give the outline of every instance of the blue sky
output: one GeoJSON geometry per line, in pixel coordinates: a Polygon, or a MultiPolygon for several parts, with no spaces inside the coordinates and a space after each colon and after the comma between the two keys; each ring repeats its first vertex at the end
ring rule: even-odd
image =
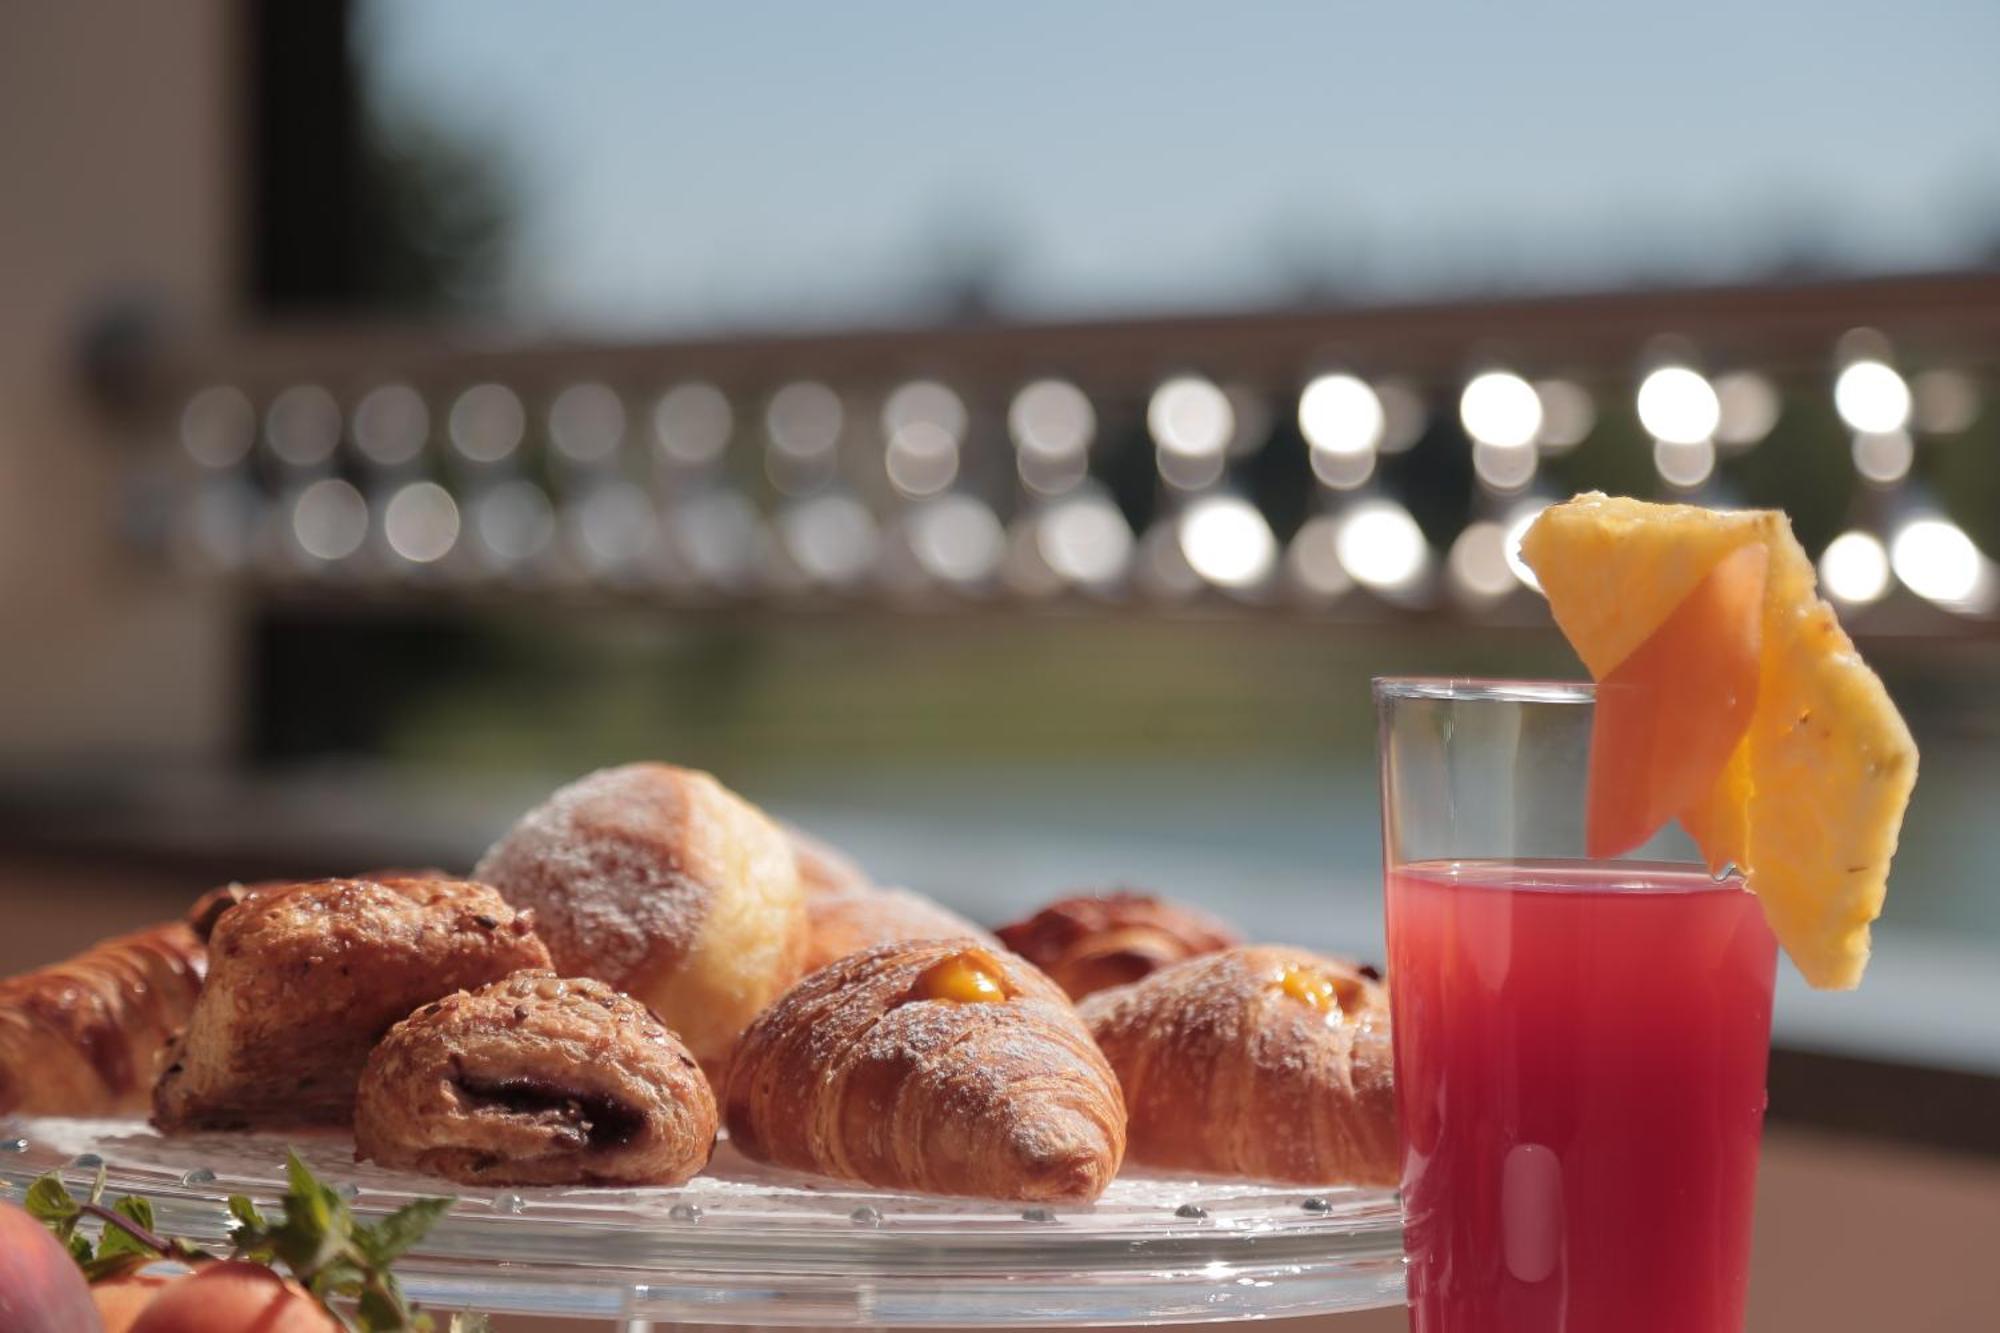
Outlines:
{"type": "Polygon", "coordinates": [[[523,229],[508,304],[523,323],[598,333],[909,319],[955,251],[997,254],[1005,307],[1026,316],[1065,317],[1266,304],[1304,271],[1373,297],[1446,294],[1492,284],[1589,288],[1644,275],[1723,277],[1757,270],[1798,245],[1861,270],[1956,263],[2000,234],[2000,5],[1987,0],[1509,4],[942,3],[718,4],[502,0],[377,1],[360,30],[369,77],[382,98],[499,146],[520,194],[523,229]]]}

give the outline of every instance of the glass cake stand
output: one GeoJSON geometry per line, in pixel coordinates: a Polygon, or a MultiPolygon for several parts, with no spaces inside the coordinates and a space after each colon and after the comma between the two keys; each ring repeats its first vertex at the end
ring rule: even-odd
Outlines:
{"type": "Polygon", "coordinates": [[[230,1134],[164,1139],[139,1120],[0,1119],[0,1193],[17,1200],[28,1181],[54,1170],[76,1190],[106,1167],[109,1194],[138,1193],[154,1200],[159,1229],[211,1245],[224,1240],[228,1194],[274,1202],[283,1190],[283,1151],[294,1146],[323,1179],[339,1183],[362,1218],[385,1213],[414,1197],[455,1193],[459,1202],[396,1267],[408,1293],[430,1308],[663,1323],[766,1326],[947,1325],[1005,1327],[1220,1321],[1321,1314],[1401,1304],[1403,1284],[1399,1219],[1393,1191],[1350,1189],[1307,1190],[1128,1172],[1093,1206],[1044,1208],[885,1193],[756,1166],[721,1144],[710,1172],[676,1189],[474,1189],[354,1162],[346,1137],[230,1134]]]}

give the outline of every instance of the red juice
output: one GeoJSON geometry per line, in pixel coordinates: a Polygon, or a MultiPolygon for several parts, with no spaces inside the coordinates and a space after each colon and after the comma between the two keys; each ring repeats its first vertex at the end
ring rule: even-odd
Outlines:
{"type": "Polygon", "coordinates": [[[1763,1114],[1776,945],[1754,898],[1734,882],[1717,884],[1699,869],[1639,862],[1463,862],[1410,863],[1390,871],[1387,888],[1389,967],[1403,1152],[1402,1185],[1413,1333],[1741,1333],[1754,1189],[1763,1114]]]}

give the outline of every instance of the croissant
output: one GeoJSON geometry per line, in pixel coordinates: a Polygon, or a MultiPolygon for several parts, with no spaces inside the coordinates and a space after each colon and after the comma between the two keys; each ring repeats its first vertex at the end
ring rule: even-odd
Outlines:
{"type": "Polygon", "coordinates": [[[1099,1195],[1117,1171],[1125,1148],[1125,1111],[1116,1080],[1063,994],[1033,968],[1006,954],[961,940],[891,943],[842,958],[801,981],[748,1029],[731,1066],[724,1116],[733,1142],[750,1158],[888,1188],[1012,1200],[1087,1201],[1099,1195]]]}
{"type": "Polygon", "coordinates": [[[1389,1016],[1384,990],[1356,968],[1297,949],[1247,946],[1184,961],[1131,985],[1097,993],[1080,1003],[1080,1012],[1120,1080],[1130,1112],[1131,1160],[1151,1166],[1301,1183],[1388,1185],[1398,1180],[1398,1159],[1389,1016]]]}
{"type": "Polygon", "coordinates": [[[1122,890],[1102,895],[1069,897],[1050,904],[1032,916],[996,932],[1007,947],[1042,969],[1075,1000],[1110,986],[1128,984],[1172,963],[1242,943],[1234,929],[1198,909],[1143,893],[1122,890]]]}
{"type": "Polygon", "coordinates": [[[264,889],[219,915],[212,928],[209,977],[153,1091],[154,1123],[164,1131],[348,1124],[363,1062],[383,1033],[418,1006],[458,989],[549,965],[548,952],[533,932],[531,914],[514,912],[491,888],[458,880],[412,878],[329,880],[264,889]]]}
{"type": "Polygon", "coordinates": [[[144,1109],[164,1047],[188,1017],[202,988],[204,948],[188,925],[176,922],[105,940],[67,961],[0,981],[0,1113],[82,1116],[116,1115],[144,1109]]]}
{"type": "Polygon", "coordinates": [[[946,938],[964,938],[998,949],[998,942],[988,933],[926,897],[906,889],[880,888],[864,884],[808,891],[806,903],[809,927],[804,971],[812,972],[839,958],[883,943],[946,938]]]}
{"type": "Polygon", "coordinates": [[[356,1158],[442,1175],[465,1184],[681,1184],[708,1163],[719,1121],[713,1093],[691,1053],[645,1006],[593,979],[561,979],[551,973],[523,972],[472,992],[460,992],[429,1004],[394,1027],[372,1052],[361,1078],[355,1118],[356,1158]]]}

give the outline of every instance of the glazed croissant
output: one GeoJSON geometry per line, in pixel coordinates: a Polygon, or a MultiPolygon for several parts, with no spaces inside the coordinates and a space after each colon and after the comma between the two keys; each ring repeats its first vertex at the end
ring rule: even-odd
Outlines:
{"type": "Polygon", "coordinates": [[[1350,965],[1291,948],[1246,946],[1181,962],[1131,985],[1101,992],[1083,1001],[1079,1010],[1121,1082],[1129,1111],[1131,1160],[1151,1166],[1314,1184],[1394,1184],[1399,1170],[1388,1007],[1384,990],[1350,965]]]}
{"type": "Polygon", "coordinates": [[[1040,973],[1012,956],[961,940],[888,944],[840,959],[799,983],[747,1030],[731,1068],[724,1110],[735,1146],[754,1159],[893,1189],[1016,1200],[1088,1201],[1103,1192],[1125,1151],[1125,1110],[1115,1078],[1064,995],[1040,973]]]}
{"type": "Polygon", "coordinates": [[[42,1115],[99,1116],[139,1111],[146,1106],[161,1054],[172,1034],[184,1024],[200,991],[205,960],[203,946],[186,923],[174,922],[106,940],[66,961],[0,981],[0,1111],[42,1115]]]}
{"type": "Polygon", "coordinates": [[[1048,973],[1074,1000],[1109,987],[1131,983],[1175,962],[1235,946],[1243,941],[1231,927],[1198,909],[1149,894],[1120,890],[1100,895],[1078,895],[1055,901],[1027,919],[996,931],[1004,945],[1048,973]]]}

